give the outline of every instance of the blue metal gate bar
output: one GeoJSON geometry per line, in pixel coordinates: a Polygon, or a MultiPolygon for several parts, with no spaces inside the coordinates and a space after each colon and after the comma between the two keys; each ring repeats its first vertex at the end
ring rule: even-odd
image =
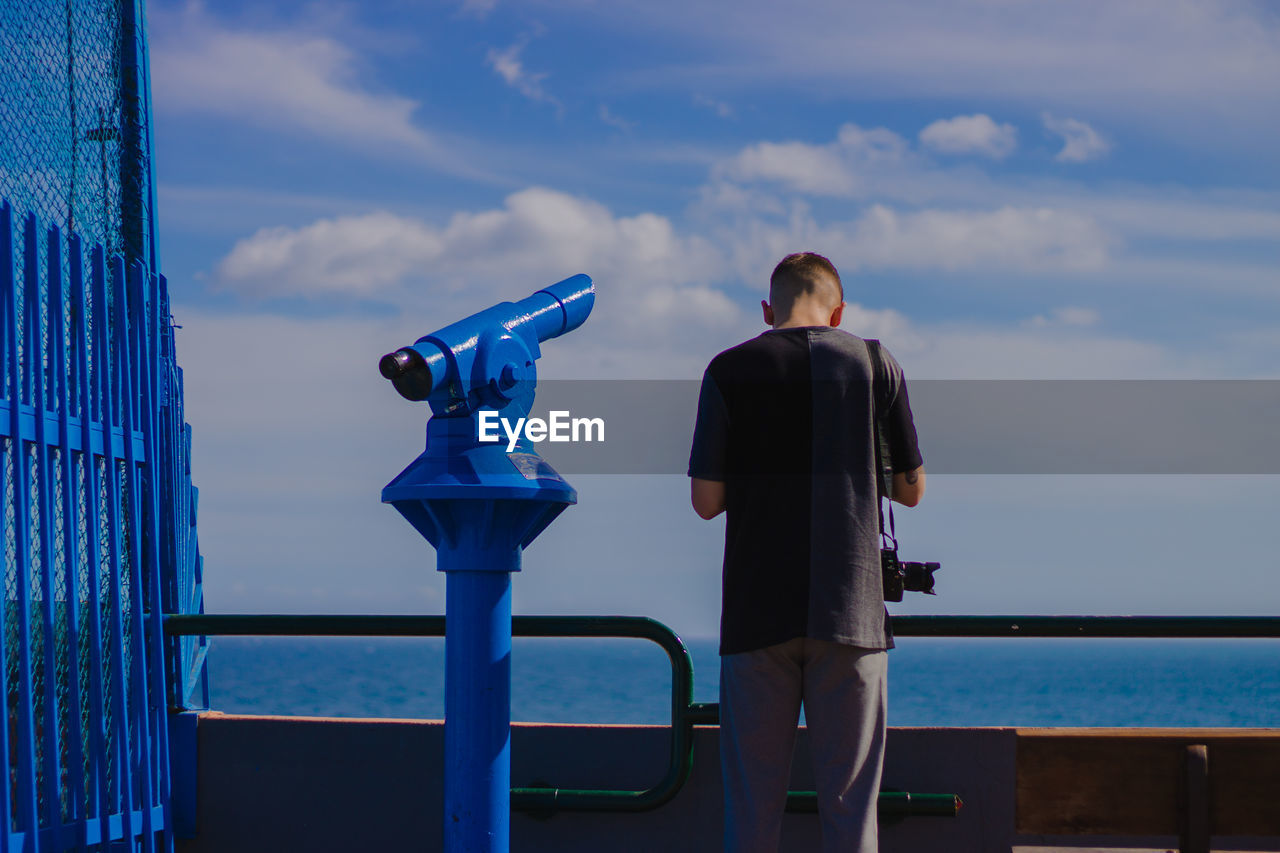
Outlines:
{"type": "MultiPolygon", "coordinates": [[[[40,589],[42,629],[39,635],[43,661],[42,701],[43,713],[42,763],[44,810],[44,825],[53,826],[60,824],[59,761],[61,749],[58,720],[56,642],[53,608],[52,536],[53,518],[50,508],[49,460],[51,456],[45,418],[37,418],[37,439],[32,448],[34,452],[33,466],[36,472],[36,508],[38,523],[38,569],[33,568],[32,590],[40,589]]],[[[32,351],[34,342],[48,340],[39,285],[37,275],[26,278],[25,290],[28,363],[35,367],[42,366],[44,353],[38,360],[32,351]]],[[[48,411],[47,380],[43,377],[30,375],[32,403],[38,413],[48,411]]],[[[56,243],[49,247],[46,241],[48,251],[46,283],[51,285],[55,276],[60,274],[60,254],[56,243]]],[[[32,215],[28,219],[27,234],[28,258],[35,255],[38,226],[32,215]]]]}
{"type": "MultiPolygon", "coordinates": [[[[71,442],[69,370],[66,348],[66,314],[62,311],[54,311],[51,318],[53,326],[51,334],[54,364],[68,367],[58,371],[55,393],[58,422],[59,468],[62,527],[61,546],[64,566],[63,585],[64,617],[67,621],[67,701],[65,710],[69,742],[67,766],[72,769],[85,767],[81,672],[81,629],[79,607],[71,604],[79,600],[78,581],[81,568],[76,538],[79,519],[77,503],[73,498],[76,469],[72,462],[71,442]]],[[[62,266],[51,257],[49,264],[49,302],[54,305],[64,305],[62,266]]],[[[85,773],[69,773],[69,802],[78,804],[87,802],[85,773]]],[[[50,230],[47,242],[51,253],[62,244],[60,231],[55,227],[50,230]]],[[[71,269],[79,273],[79,240],[67,244],[73,259],[71,269]]],[[[75,822],[76,842],[79,847],[87,846],[84,822],[75,822]]]]}
{"type": "MultiPolygon", "coordinates": [[[[83,467],[87,569],[92,571],[88,581],[88,594],[91,715],[89,721],[91,750],[94,756],[106,756],[108,745],[105,670],[103,658],[102,606],[100,584],[98,578],[102,559],[100,517],[96,504],[90,505],[88,498],[100,494],[100,487],[97,464],[84,463],[83,467]]],[[[82,426],[82,446],[89,447],[90,434],[99,399],[92,382],[88,359],[90,338],[86,323],[85,311],[77,312],[75,321],[76,365],[79,381],[79,408],[82,426]]],[[[96,806],[98,815],[109,815],[111,811],[109,795],[109,768],[106,760],[99,760],[87,781],[96,795],[87,800],[88,809],[96,806]]],[[[91,281],[105,278],[105,260],[102,246],[95,246],[91,252],[91,281]]],[[[75,304],[87,305],[83,274],[77,274],[77,265],[72,265],[75,304]]],[[[78,248],[72,257],[81,258],[78,248]]],[[[102,829],[99,821],[96,828],[101,835],[102,829]]]]}
{"type": "MultiPolygon", "coordinates": [[[[119,478],[115,453],[110,453],[99,463],[105,494],[107,581],[106,585],[108,622],[107,645],[109,676],[109,757],[114,759],[110,765],[109,784],[114,786],[113,811],[118,809],[124,816],[124,833],[132,838],[131,811],[124,806],[132,792],[132,776],[127,758],[128,726],[125,680],[123,599],[121,595],[121,547],[119,501],[119,478]]],[[[120,368],[110,344],[109,328],[106,323],[98,322],[95,326],[95,354],[107,369],[100,371],[101,416],[106,431],[114,429],[117,402],[115,372],[120,368]]],[[[106,281],[94,279],[93,294],[95,306],[108,306],[106,281]]],[[[124,271],[119,256],[112,258],[109,276],[118,279],[124,271]]]]}
{"type": "MultiPolygon", "coordinates": [[[[148,673],[143,622],[143,593],[144,579],[142,533],[144,518],[140,493],[142,482],[133,442],[126,444],[125,472],[128,485],[128,515],[134,521],[129,525],[127,551],[136,561],[128,587],[130,598],[130,631],[132,643],[128,658],[132,661],[132,704],[145,732],[158,731],[149,696],[148,673]]],[[[129,334],[117,335],[117,347],[120,353],[123,415],[126,434],[133,434],[140,420],[138,387],[141,383],[141,356],[140,337],[146,327],[129,319],[131,313],[136,314],[142,299],[142,268],[140,264],[130,265],[127,276],[117,279],[115,328],[128,330],[129,334]]],[[[152,763],[153,750],[163,738],[139,737],[134,739],[139,753],[137,761],[140,772],[140,801],[150,805],[156,802],[154,795],[156,770],[152,763]]],[[[156,847],[151,808],[142,813],[145,849],[151,851],[156,847]]],[[[150,609],[159,610],[158,599],[150,609]]]]}
{"type": "MultiPolygon", "coordinates": [[[[6,758],[5,772],[0,773],[0,807],[3,811],[3,823],[7,827],[13,823],[16,797],[11,789],[13,777],[10,767],[17,743],[11,751],[10,737],[15,728],[8,698],[11,694],[9,669],[10,641],[8,627],[7,623],[0,626],[0,694],[5,698],[0,704],[0,750],[6,758]]],[[[0,235],[8,238],[0,240],[0,275],[7,286],[13,281],[14,257],[12,238],[12,210],[5,203],[0,209],[0,235]]],[[[15,337],[10,329],[7,290],[0,290],[0,391],[6,387],[7,366],[10,362],[10,346],[15,337]]],[[[7,517],[9,485],[6,460],[0,453],[0,529],[4,526],[7,517]]],[[[15,403],[2,421],[9,425],[11,434],[17,431],[14,427],[18,407],[15,403]]],[[[7,831],[0,834],[0,853],[10,853],[10,837],[7,831]]],[[[7,612],[9,598],[6,568],[4,608],[7,612]]]]}
{"type": "MultiPolygon", "coordinates": [[[[11,262],[2,274],[8,279],[6,292],[4,326],[8,387],[10,398],[11,427],[5,468],[8,480],[4,494],[10,500],[4,516],[13,515],[12,547],[17,559],[10,582],[8,565],[6,572],[6,609],[12,595],[16,606],[13,618],[18,633],[15,663],[5,662],[11,678],[18,680],[17,735],[17,825],[38,826],[35,738],[34,734],[28,584],[29,537],[30,531],[26,517],[30,506],[28,466],[26,460],[26,442],[16,439],[19,409],[27,395],[23,378],[18,319],[21,313],[20,294],[16,284],[15,271],[11,262]]],[[[24,248],[24,283],[37,280],[34,230],[29,227],[24,248]]],[[[5,207],[0,238],[9,246],[13,246],[12,211],[5,207]]],[[[6,636],[11,629],[6,625],[6,636]]]]}
{"type": "MultiPolygon", "coordinates": [[[[144,662],[150,678],[144,700],[149,715],[151,732],[167,731],[168,704],[164,678],[164,643],[161,588],[159,578],[161,564],[158,529],[160,523],[158,479],[160,474],[159,455],[156,451],[159,424],[154,380],[157,374],[160,281],[155,275],[144,275],[141,267],[135,265],[136,276],[131,277],[130,326],[135,329],[133,361],[138,370],[137,414],[145,427],[145,458],[153,462],[146,472],[149,483],[138,482],[140,528],[149,533],[138,547],[141,561],[138,588],[138,637],[143,649],[137,660],[144,662]],[[147,602],[145,627],[142,622],[143,609],[140,603],[144,598],[147,602]]],[[[151,740],[152,757],[148,772],[154,789],[149,801],[162,803],[162,825],[168,833],[172,832],[168,736],[151,740]]],[[[130,470],[142,471],[135,463],[130,470]]]]}

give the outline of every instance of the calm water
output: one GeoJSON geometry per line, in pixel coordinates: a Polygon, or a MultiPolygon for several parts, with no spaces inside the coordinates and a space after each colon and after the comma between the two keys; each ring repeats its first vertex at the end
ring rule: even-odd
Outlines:
{"type": "MultiPolygon", "coordinates": [[[[1000,640],[900,638],[890,657],[890,721],[892,725],[992,726],[1280,726],[1280,640],[1000,640]]],[[[436,639],[213,638],[209,659],[212,709],[233,713],[442,718],[444,641],[436,639]]],[[[513,719],[550,722],[659,723],[669,721],[670,667],[661,648],[645,640],[517,639],[513,655],[513,719]]],[[[695,665],[695,701],[717,700],[718,659],[714,640],[688,641],[695,665]]]]}

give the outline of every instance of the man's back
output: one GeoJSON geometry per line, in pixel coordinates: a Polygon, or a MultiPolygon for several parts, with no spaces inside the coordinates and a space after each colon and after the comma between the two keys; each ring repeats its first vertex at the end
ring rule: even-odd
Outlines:
{"type": "MultiPolygon", "coordinates": [[[[693,465],[706,467],[700,475],[725,481],[727,518],[721,653],[730,654],[805,636],[869,648],[891,647],[881,593],[873,424],[873,369],[863,340],[833,327],[795,327],[772,330],[718,355],[708,367],[699,416],[704,432],[694,450],[693,465]],[[723,446],[698,446],[723,434],[723,446]],[[723,471],[714,471],[716,459],[722,460],[723,471]]],[[[885,359],[888,391],[894,394],[901,385],[901,371],[891,357],[885,359]]]]}

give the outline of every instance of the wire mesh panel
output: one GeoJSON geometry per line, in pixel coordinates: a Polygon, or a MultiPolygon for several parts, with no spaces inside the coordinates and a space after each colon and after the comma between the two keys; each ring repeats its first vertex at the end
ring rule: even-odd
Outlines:
{"type": "Polygon", "coordinates": [[[183,419],[181,370],[176,366],[166,282],[156,274],[147,62],[141,0],[0,0],[0,409],[0,550],[4,554],[3,607],[0,611],[0,746],[8,771],[0,775],[0,851],[173,849],[167,725],[169,709],[204,706],[204,638],[164,639],[162,612],[202,612],[201,565],[195,534],[195,494],[189,472],[190,432],[183,419]]]}
{"type": "Polygon", "coordinates": [[[0,183],[15,210],[35,212],[46,222],[105,246],[107,252],[153,264],[150,150],[146,102],[145,59],[137,5],[129,0],[0,0],[0,81],[5,134],[0,144],[0,183]]]}

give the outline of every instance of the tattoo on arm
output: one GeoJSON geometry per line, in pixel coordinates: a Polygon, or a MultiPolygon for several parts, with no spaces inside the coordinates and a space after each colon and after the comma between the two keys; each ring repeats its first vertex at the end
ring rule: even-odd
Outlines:
{"type": "Polygon", "coordinates": [[[912,470],[905,473],[905,479],[908,484],[913,485],[917,483],[919,478],[916,470],[912,470]]]}

